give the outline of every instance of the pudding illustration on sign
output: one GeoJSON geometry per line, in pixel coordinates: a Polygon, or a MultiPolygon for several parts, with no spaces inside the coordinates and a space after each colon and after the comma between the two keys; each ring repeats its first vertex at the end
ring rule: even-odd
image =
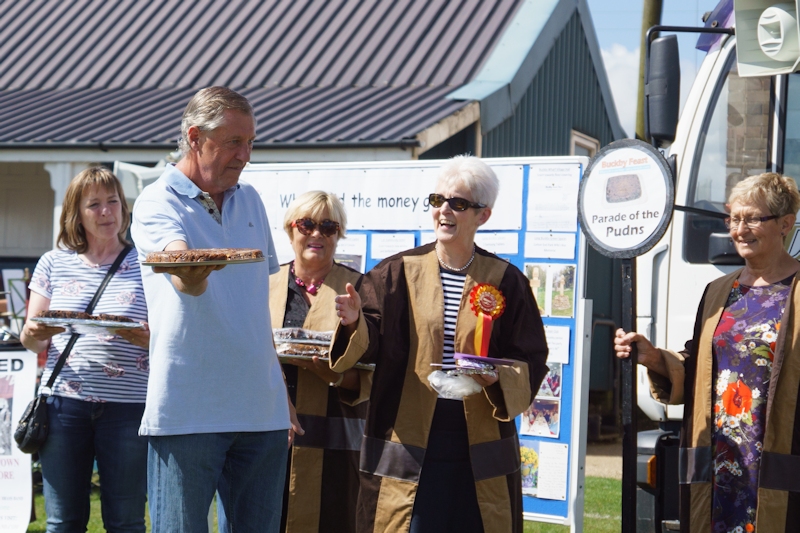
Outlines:
{"type": "Polygon", "coordinates": [[[605,198],[607,204],[624,205],[631,205],[645,202],[645,197],[642,189],[640,177],[636,174],[626,174],[624,175],[616,175],[608,177],[605,189],[605,198]]]}

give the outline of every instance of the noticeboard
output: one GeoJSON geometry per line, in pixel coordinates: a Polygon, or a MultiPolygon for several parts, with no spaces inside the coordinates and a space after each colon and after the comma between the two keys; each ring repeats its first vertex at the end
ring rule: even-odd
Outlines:
{"type": "MultiPolygon", "coordinates": [[[[577,201],[580,181],[588,161],[585,157],[529,158],[483,159],[496,173],[502,185],[491,217],[476,235],[475,244],[508,260],[527,275],[542,314],[550,349],[549,372],[529,409],[517,419],[521,448],[524,515],[526,519],[568,525],[575,531],[582,530],[584,470],[591,314],[591,302],[584,300],[586,245],[578,224],[577,201]]],[[[249,165],[240,178],[256,187],[265,205],[281,264],[294,257],[282,223],[288,205],[295,196],[314,189],[329,191],[340,197],[348,213],[347,237],[339,241],[336,260],[365,272],[390,255],[434,240],[432,214],[426,198],[434,190],[438,169],[444,161],[409,161],[313,164],[249,165]]]]}

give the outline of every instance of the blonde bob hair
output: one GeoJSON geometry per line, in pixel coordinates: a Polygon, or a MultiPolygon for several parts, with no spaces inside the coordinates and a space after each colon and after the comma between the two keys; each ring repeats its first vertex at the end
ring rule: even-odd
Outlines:
{"type": "Polygon", "coordinates": [[[109,169],[99,166],[95,166],[84,170],[71,180],[67,188],[60,218],[60,229],[56,245],[82,254],[88,250],[88,241],[80,218],[82,196],[87,189],[93,186],[99,186],[108,191],[114,191],[118,195],[121,206],[121,226],[118,235],[121,244],[130,244],[126,237],[127,231],[130,224],[130,216],[123,188],[119,180],[109,169]]]}
{"type": "Polygon", "coordinates": [[[790,214],[795,216],[800,208],[800,193],[794,179],[776,173],[768,172],[747,178],[735,185],[731,191],[728,202],[730,204],[737,203],[750,205],[764,202],[771,214],[781,217],[790,214]]]}
{"type": "Polygon", "coordinates": [[[466,155],[458,155],[447,161],[440,169],[436,189],[456,187],[462,185],[470,191],[473,197],[471,201],[482,204],[491,209],[494,205],[499,191],[499,181],[494,171],[478,157],[466,155]]]}
{"type": "Polygon", "coordinates": [[[295,198],[289,206],[284,218],[284,228],[291,241],[293,237],[293,231],[292,224],[296,219],[309,218],[319,222],[326,218],[339,223],[338,238],[345,238],[347,219],[344,206],[339,198],[332,193],[316,190],[306,192],[295,198]]]}

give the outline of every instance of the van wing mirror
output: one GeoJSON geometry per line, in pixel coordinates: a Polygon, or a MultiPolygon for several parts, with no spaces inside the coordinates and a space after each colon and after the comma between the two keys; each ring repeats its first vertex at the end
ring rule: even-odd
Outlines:
{"type": "Polygon", "coordinates": [[[709,236],[708,259],[709,263],[717,265],[745,265],[744,260],[737,252],[729,233],[713,233],[709,236]]]}
{"type": "Polygon", "coordinates": [[[654,40],[650,45],[650,50],[645,89],[646,137],[655,141],[657,147],[663,148],[668,146],[675,140],[679,112],[680,96],[680,68],[677,35],[668,35],[654,40]]]}

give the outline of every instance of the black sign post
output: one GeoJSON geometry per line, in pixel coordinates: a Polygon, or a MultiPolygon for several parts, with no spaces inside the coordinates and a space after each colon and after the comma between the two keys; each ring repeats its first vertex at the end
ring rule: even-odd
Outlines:
{"type": "MultiPolygon", "coordinates": [[[[620,373],[621,381],[621,405],[623,438],[622,532],[636,533],[636,477],[638,448],[637,443],[637,391],[636,370],[638,360],[636,346],[634,343],[629,357],[622,360],[620,373]]],[[[633,320],[636,315],[635,260],[630,258],[624,258],[622,262],[622,329],[626,331],[634,330],[633,320]]]]}
{"type": "MultiPolygon", "coordinates": [[[[674,201],[674,183],[669,164],[658,150],[641,141],[627,139],[607,145],[591,160],[581,182],[578,200],[578,210],[582,229],[589,243],[604,256],[622,259],[622,327],[626,332],[635,330],[636,296],[635,257],[648,252],[663,236],[671,220],[674,201]]],[[[636,375],[637,355],[634,344],[630,357],[621,362],[621,398],[623,438],[622,533],[636,533],[637,399],[636,375]]]]}

